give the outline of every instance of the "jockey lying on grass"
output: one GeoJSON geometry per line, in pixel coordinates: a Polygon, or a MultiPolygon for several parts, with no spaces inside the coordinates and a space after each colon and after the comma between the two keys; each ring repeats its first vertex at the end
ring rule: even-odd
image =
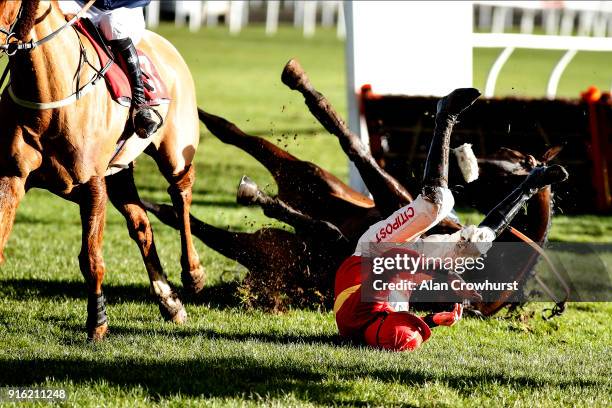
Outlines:
{"type": "MultiPolygon", "coordinates": [[[[160,125],[160,121],[154,117],[153,108],[146,105],[143,80],[139,61],[135,46],[143,36],[145,29],[145,23],[142,8],[150,3],[150,0],[96,0],[85,16],[98,26],[103,35],[109,41],[114,52],[122,57],[127,67],[126,73],[129,79],[132,90],[132,112],[131,117],[135,132],[140,138],[146,138],[152,135],[160,125]]],[[[80,11],[86,1],[80,0],[73,0],[69,1],[59,1],[60,8],[66,14],[75,14],[80,11]]]]}
{"type": "MultiPolygon", "coordinates": [[[[355,254],[347,259],[339,268],[336,274],[334,311],[340,335],[376,347],[395,351],[414,350],[430,337],[432,328],[440,325],[451,326],[462,317],[462,304],[456,303],[452,311],[432,314],[421,318],[408,312],[407,302],[380,301],[376,302],[361,302],[361,273],[367,258],[361,258],[360,248],[363,243],[406,242],[436,242],[455,243],[445,255],[452,257],[475,257],[485,253],[490,248],[490,244],[506,228],[522,206],[538,191],[549,184],[564,181],[568,173],[559,165],[535,168],[522,183],[486,216],[479,226],[468,226],[451,235],[433,235],[422,239],[421,236],[449,215],[454,205],[454,198],[448,187],[448,166],[451,129],[459,114],[473,103],[480,96],[477,90],[469,88],[457,90],[440,100],[437,107],[436,126],[425,168],[422,193],[410,204],[398,210],[387,218],[374,224],[361,236],[355,254]]],[[[476,291],[457,293],[465,299],[477,300],[481,297],[476,291]]]]}

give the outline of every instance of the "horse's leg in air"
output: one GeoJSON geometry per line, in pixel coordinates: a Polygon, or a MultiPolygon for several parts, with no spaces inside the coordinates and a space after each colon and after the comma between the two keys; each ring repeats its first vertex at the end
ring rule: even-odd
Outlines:
{"type": "Polygon", "coordinates": [[[270,197],[259,189],[256,183],[244,176],[240,182],[237,194],[237,202],[244,205],[259,205],[263,210],[265,215],[282,221],[294,227],[299,234],[305,234],[309,235],[311,239],[319,239],[334,244],[343,246],[348,245],[348,240],[337,227],[328,222],[314,219],[292,208],[288,205],[278,198],[270,197]]]}
{"type": "Polygon", "coordinates": [[[104,261],[102,255],[103,234],[105,222],[107,195],[104,178],[95,176],[88,182],[81,187],[79,204],[82,227],[82,245],[79,257],[79,265],[87,285],[88,300],[87,309],[87,321],[86,326],[88,335],[88,339],[96,341],[104,338],[108,329],[105,305],[105,299],[102,292],[102,283],[105,271],[104,261]]]}
{"type": "Polygon", "coordinates": [[[233,145],[243,150],[253,157],[258,161],[276,178],[282,175],[282,171],[292,167],[295,162],[300,162],[297,158],[263,138],[246,134],[233,123],[221,117],[209,113],[201,109],[197,109],[199,118],[213,134],[224,143],[233,145]]]}
{"type": "MultiPolygon", "coordinates": [[[[235,232],[213,226],[191,216],[190,220],[192,234],[198,238],[206,245],[228,258],[235,260],[251,270],[258,267],[277,268],[286,268],[290,263],[286,262],[286,257],[295,254],[303,245],[296,235],[284,230],[273,228],[264,228],[253,233],[235,232]]],[[[143,200],[143,204],[148,211],[154,214],[165,224],[179,230],[180,223],[176,211],[172,206],[153,203],[143,200]]]]}
{"type": "Polygon", "coordinates": [[[145,209],[140,200],[133,176],[133,167],[131,167],[106,178],[108,193],[111,202],[125,218],[130,236],[138,246],[148,273],[151,286],[151,292],[155,297],[162,315],[164,319],[178,323],[183,323],[186,319],[186,312],[179,298],[168,282],[157,253],[152,228],[145,209]]]}
{"type": "Polygon", "coordinates": [[[372,200],[352,189],[332,174],[312,163],[300,160],[289,153],[263,138],[246,134],[234,124],[220,117],[208,113],[199,109],[199,118],[215,136],[225,143],[234,145],[248,153],[266,167],[273,176],[278,186],[278,194],[281,199],[291,206],[315,218],[320,218],[339,224],[346,221],[346,217],[360,217],[375,205],[372,200]]]}
{"type": "Polygon", "coordinates": [[[473,104],[480,95],[479,91],[473,88],[463,88],[455,90],[438,101],[435,122],[434,134],[430,146],[425,166],[423,181],[423,194],[432,201],[436,201],[435,193],[440,188],[448,189],[448,175],[450,144],[450,140],[453,128],[456,123],[459,116],[463,111],[473,104]]]}
{"type": "Polygon", "coordinates": [[[383,214],[389,214],[412,201],[412,195],[395,179],[379,166],[359,137],[350,131],[344,122],[325,97],[314,89],[307,76],[297,61],[291,60],[286,65],[282,74],[282,80],[289,88],[299,91],[304,96],[306,104],[312,113],[326,129],[337,137],[342,148],[357,168],[371,194],[373,195],[376,205],[383,214]]]}

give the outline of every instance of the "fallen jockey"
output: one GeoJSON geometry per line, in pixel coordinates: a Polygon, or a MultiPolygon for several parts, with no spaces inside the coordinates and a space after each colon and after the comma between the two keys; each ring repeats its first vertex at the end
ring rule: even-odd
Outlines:
{"type": "MultiPolygon", "coordinates": [[[[96,0],[85,16],[98,26],[103,35],[109,42],[114,53],[122,57],[126,65],[126,73],[129,79],[132,92],[131,102],[132,106],[131,118],[135,133],[142,138],[147,138],[155,133],[161,123],[161,118],[146,104],[144,86],[141,69],[135,45],[136,46],[143,36],[145,29],[145,22],[142,8],[150,3],[150,0],[96,0]]],[[[86,2],[82,0],[58,1],[61,11],[68,15],[78,13],[86,2]]]]}
{"type": "MultiPolygon", "coordinates": [[[[340,335],[373,347],[396,351],[414,350],[430,337],[432,328],[439,326],[451,326],[461,318],[463,309],[462,304],[456,303],[452,311],[430,314],[423,318],[408,312],[408,302],[392,302],[390,297],[387,301],[362,302],[362,270],[367,259],[361,256],[360,248],[369,243],[437,242],[454,243],[446,255],[455,257],[474,256],[474,247],[483,253],[491,246],[487,244],[496,239],[508,226],[523,205],[542,188],[550,184],[564,181],[568,174],[563,167],[557,165],[538,167],[532,170],[525,180],[488,214],[479,226],[470,225],[450,235],[434,235],[424,238],[420,237],[450,214],[454,205],[454,198],[448,187],[448,167],[451,130],[460,113],[470,106],[480,95],[476,89],[467,88],[456,90],[438,102],[434,134],[425,167],[422,192],[413,202],[373,225],[359,239],[355,253],[340,266],[336,274],[334,292],[334,312],[340,335]],[[466,242],[486,244],[480,245],[466,245],[466,242]]],[[[478,292],[459,294],[468,299],[478,298],[478,292]]]]}

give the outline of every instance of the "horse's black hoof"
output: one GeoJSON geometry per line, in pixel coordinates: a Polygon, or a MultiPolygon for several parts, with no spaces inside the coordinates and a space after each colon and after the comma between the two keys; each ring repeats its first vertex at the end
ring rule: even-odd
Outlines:
{"type": "Polygon", "coordinates": [[[473,88],[458,88],[438,101],[437,108],[437,112],[440,114],[446,113],[450,115],[458,115],[474,103],[481,95],[477,89],[473,88]]]}
{"type": "Polygon", "coordinates": [[[238,187],[236,199],[238,204],[247,206],[256,204],[256,197],[257,199],[259,189],[256,183],[247,176],[243,176],[241,179],[238,187]]]}

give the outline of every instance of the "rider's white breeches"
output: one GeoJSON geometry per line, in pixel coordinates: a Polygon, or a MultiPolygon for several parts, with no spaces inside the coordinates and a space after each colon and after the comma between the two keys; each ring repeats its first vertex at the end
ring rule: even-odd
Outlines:
{"type": "Polygon", "coordinates": [[[437,256],[467,256],[486,253],[495,237],[495,233],[488,227],[481,228],[473,225],[466,226],[452,234],[442,234],[432,235],[421,239],[421,235],[428,231],[449,215],[454,205],[454,198],[450,190],[446,188],[438,187],[439,192],[438,196],[442,197],[439,203],[434,203],[422,195],[418,196],[413,202],[401,208],[385,219],[374,224],[359,238],[355,254],[359,255],[367,244],[374,243],[397,242],[395,243],[407,242],[420,244],[427,243],[428,249],[442,251],[437,256]],[[475,245],[464,245],[459,243],[472,243],[475,245]],[[441,245],[431,245],[437,242],[441,245]]]}
{"type": "MultiPolygon", "coordinates": [[[[141,40],[145,30],[145,22],[142,8],[121,8],[106,11],[91,7],[84,16],[92,20],[92,22],[98,26],[100,30],[107,40],[114,40],[126,38],[130,38],[135,45],[141,40]]],[[[58,1],[60,8],[64,14],[77,14],[83,6],[74,0],[68,1],[58,1]]]]}
{"type": "Polygon", "coordinates": [[[450,190],[446,188],[438,187],[441,199],[439,203],[434,203],[422,195],[420,195],[412,202],[396,211],[385,219],[378,222],[373,225],[362,235],[358,241],[358,245],[364,243],[405,242],[413,242],[429,229],[436,225],[450,213],[454,205],[454,198],[450,190]]]}
{"type": "MultiPolygon", "coordinates": [[[[439,192],[438,197],[442,197],[439,203],[434,203],[421,194],[411,203],[394,212],[391,216],[372,225],[359,239],[355,253],[357,255],[378,256],[389,247],[382,246],[378,248],[367,244],[373,243],[406,242],[413,243],[411,247],[430,257],[438,257],[442,259],[449,257],[455,259],[459,257],[476,257],[487,252],[490,248],[495,237],[495,233],[488,227],[466,226],[452,234],[446,234],[430,235],[421,239],[421,235],[428,231],[449,215],[454,205],[454,198],[450,190],[438,186],[439,192]]],[[[403,291],[392,291],[389,295],[389,304],[397,311],[409,311],[409,296],[403,291]]]]}

